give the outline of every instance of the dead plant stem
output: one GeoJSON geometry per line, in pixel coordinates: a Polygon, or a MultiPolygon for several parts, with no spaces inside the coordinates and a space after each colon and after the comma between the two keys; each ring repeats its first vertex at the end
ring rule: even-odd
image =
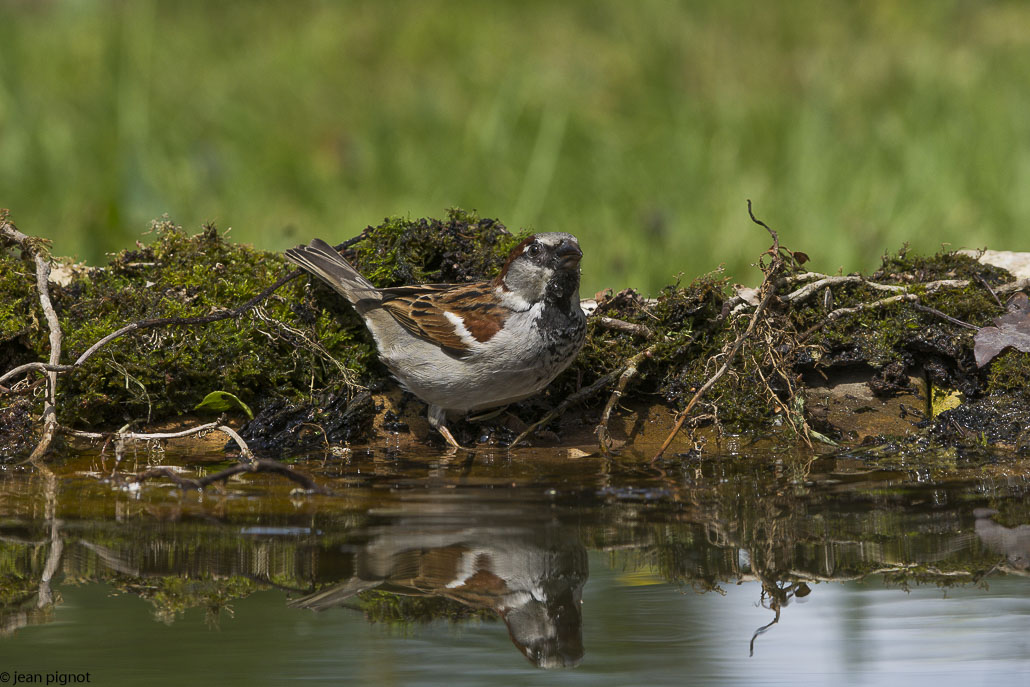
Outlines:
{"type": "Polygon", "coordinates": [[[726,373],[745,342],[752,334],[760,318],[776,294],[775,283],[783,266],[783,259],[780,252],[780,246],[777,233],[766,224],[753,215],[751,201],[747,200],[748,212],[752,221],[766,229],[773,239],[773,244],[767,252],[772,258],[760,288],[764,295],[752,315],[746,328],[726,350],[724,364],[698,390],[678,416],[673,428],[651,461],[652,464],[659,460],[678,434],[692,409],[709,389],[726,373]]]}

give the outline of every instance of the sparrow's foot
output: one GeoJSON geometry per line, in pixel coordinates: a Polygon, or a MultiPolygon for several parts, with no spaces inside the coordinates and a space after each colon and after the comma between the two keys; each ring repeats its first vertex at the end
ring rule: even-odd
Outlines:
{"type": "Polygon", "coordinates": [[[471,450],[460,445],[456,440],[446,425],[446,411],[439,406],[429,405],[428,418],[430,425],[440,433],[452,448],[462,450],[471,450]]]}
{"type": "Polygon", "coordinates": [[[452,448],[460,450],[472,450],[460,445],[455,439],[446,425],[441,425],[436,428],[452,448]]]}

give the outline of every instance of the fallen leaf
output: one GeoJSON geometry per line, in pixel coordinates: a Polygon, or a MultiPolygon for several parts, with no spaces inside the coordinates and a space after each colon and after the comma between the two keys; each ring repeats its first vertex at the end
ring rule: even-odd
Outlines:
{"type": "Polygon", "coordinates": [[[931,417],[936,417],[941,413],[947,410],[951,410],[960,406],[964,400],[963,394],[958,391],[944,389],[934,385],[931,388],[931,417]]]}
{"type": "Polygon", "coordinates": [[[206,396],[201,403],[194,407],[195,410],[210,410],[216,412],[224,412],[238,408],[242,410],[251,420],[254,418],[252,411],[244,402],[234,395],[228,392],[222,391],[213,391],[206,396]]]}
{"type": "Polygon", "coordinates": [[[749,305],[756,306],[760,303],[760,290],[756,288],[752,288],[737,284],[734,287],[735,295],[749,305]]]}
{"type": "Polygon", "coordinates": [[[982,327],[974,338],[974,355],[978,367],[982,367],[1007,348],[1014,348],[1022,352],[1030,353],[1030,300],[1025,293],[1017,293],[1008,303],[1008,312],[994,320],[995,327],[982,327]]]}

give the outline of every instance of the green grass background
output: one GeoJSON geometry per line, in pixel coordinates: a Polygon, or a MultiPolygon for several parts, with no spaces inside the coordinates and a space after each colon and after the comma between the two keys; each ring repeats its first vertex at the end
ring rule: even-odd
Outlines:
{"type": "Polygon", "coordinates": [[[22,230],[55,239],[55,251],[95,262],[138,239],[150,220],[165,213],[191,229],[208,220],[261,248],[281,249],[314,236],[340,241],[388,215],[437,216],[454,204],[498,217],[512,228],[574,231],[584,244],[584,292],[631,285],[652,292],[681,272],[688,278],[723,264],[739,281],[754,281],[752,263],[769,238],[746,218],[747,197],[790,247],[808,252],[816,270],[870,269],[884,251],[908,241],[924,252],[950,246],[1030,249],[1030,3],[962,0],[894,1],[515,1],[221,2],[134,0],[121,2],[0,0],[0,207],[8,207],[22,230]]]}

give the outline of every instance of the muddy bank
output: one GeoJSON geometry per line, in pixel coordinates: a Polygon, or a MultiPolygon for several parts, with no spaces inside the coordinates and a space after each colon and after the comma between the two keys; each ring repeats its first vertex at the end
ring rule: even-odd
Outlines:
{"type": "MultiPolygon", "coordinates": [[[[1030,328],[1022,325],[1028,281],[1018,254],[941,253],[933,256],[885,255],[881,268],[871,275],[828,275],[811,272],[805,254],[783,248],[757,257],[767,276],[761,288],[736,287],[720,271],[668,286],[653,298],[630,291],[606,291],[583,301],[589,316],[588,340],[578,360],[543,393],[483,422],[458,422],[453,429],[462,443],[505,446],[556,407],[563,411],[527,437],[535,445],[566,445],[595,451],[599,435],[608,449],[656,445],[669,435],[678,414],[702,386],[706,388],[671,448],[670,455],[749,441],[795,442],[839,451],[878,445],[914,452],[927,448],[995,446],[1026,454],[1030,446],[1030,355],[1020,343],[1030,328]],[[997,350],[986,362],[977,358],[989,343],[997,350]]],[[[211,225],[192,235],[167,220],[154,222],[146,241],[98,266],[73,265],[54,256],[61,249],[5,230],[13,225],[7,216],[0,257],[0,461],[19,460],[33,451],[49,426],[59,443],[118,429],[144,434],[177,422],[207,422],[220,415],[258,455],[377,443],[438,442],[425,423],[423,404],[398,390],[378,361],[369,335],[349,306],[325,286],[294,277],[280,255],[237,244],[211,225]],[[49,266],[48,295],[63,340],[53,361],[54,327],[40,298],[39,264],[49,266]],[[97,347],[97,343],[135,322],[136,326],[97,347]],[[211,392],[223,392],[217,401],[204,403],[211,392]]],[[[460,282],[491,278],[520,237],[495,220],[452,209],[444,219],[390,219],[342,244],[344,255],[379,287],[424,282],[460,282]]]]}

